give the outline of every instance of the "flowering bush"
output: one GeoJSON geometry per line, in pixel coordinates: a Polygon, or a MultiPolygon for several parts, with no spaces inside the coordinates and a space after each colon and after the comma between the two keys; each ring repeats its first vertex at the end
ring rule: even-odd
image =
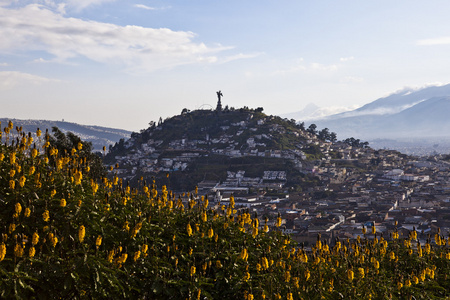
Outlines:
{"type": "Polygon", "coordinates": [[[77,155],[82,148],[82,144],[69,151],[58,151],[49,141],[48,135],[43,137],[37,131],[35,140],[10,123],[1,130],[4,144],[0,144],[0,295],[4,298],[64,298],[203,299],[355,299],[441,299],[450,296],[450,240],[438,234],[423,245],[418,242],[416,232],[401,240],[396,231],[392,233],[393,240],[388,242],[373,231],[375,238],[369,240],[366,235],[354,241],[335,241],[333,245],[328,245],[318,237],[316,245],[309,251],[291,243],[290,238],[275,230],[269,230],[267,219],[262,220],[244,210],[235,210],[233,198],[228,206],[219,205],[211,207],[207,199],[194,192],[176,195],[164,186],[158,189],[155,183],[140,182],[138,188],[131,188],[111,170],[108,178],[91,176],[91,160],[77,155]]]}

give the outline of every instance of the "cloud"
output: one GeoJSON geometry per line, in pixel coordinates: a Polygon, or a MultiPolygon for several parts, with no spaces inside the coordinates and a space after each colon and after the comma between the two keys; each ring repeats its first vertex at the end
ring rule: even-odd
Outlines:
{"type": "Polygon", "coordinates": [[[284,69],[280,69],[273,72],[273,75],[283,75],[301,72],[316,72],[314,73],[321,72],[328,73],[337,71],[338,69],[338,65],[334,64],[327,65],[325,64],[317,63],[313,63],[305,64],[303,58],[299,58],[296,63],[289,67],[284,69]]]}
{"type": "Polygon", "coordinates": [[[364,78],[361,77],[347,76],[345,77],[340,81],[343,83],[359,83],[364,81],[364,78]]]}
{"type": "Polygon", "coordinates": [[[115,0],[67,0],[67,6],[77,11],[80,11],[90,6],[96,5],[100,5],[104,3],[117,1],[115,0]]]}
{"type": "MultiPolygon", "coordinates": [[[[124,26],[66,17],[62,14],[37,4],[32,4],[16,9],[8,9],[0,7],[0,35],[2,39],[0,46],[0,52],[9,53],[32,51],[43,51],[53,55],[54,61],[61,62],[82,57],[98,62],[108,64],[114,63],[125,67],[130,70],[147,72],[162,68],[168,68],[184,64],[208,62],[217,61],[216,53],[231,48],[221,46],[209,47],[202,43],[194,42],[195,34],[188,31],[175,31],[165,28],[156,29],[130,25],[124,26]]],[[[105,1],[81,1],[88,5],[105,1]]]]}
{"type": "Polygon", "coordinates": [[[9,65],[8,63],[0,63],[0,67],[10,66],[9,65]]]}
{"type": "Polygon", "coordinates": [[[338,68],[338,66],[334,64],[330,65],[326,65],[318,63],[312,63],[310,67],[312,70],[325,71],[336,71],[338,68]]]}
{"type": "Polygon", "coordinates": [[[13,71],[4,71],[0,73],[0,90],[6,90],[14,88],[18,85],[25,84],[40,85],[45,83],[54,82],[60,82],[60,80],[52,79],[31,74],[13,71]]]}
{"type": "Polygon", "coordinates": [[[352,56],[350,57],[341,57],[340,60],[342,62],[350,61],[354,59],[354,57],[352,56]]]}
{"type": "Polygon", "coordinates": [[[416,44],[420,46],[425,46],[442,45],[446,45],[450,44],[450,37],[438,37],[440,38],[422,39],[417,41],[416,44]]]}
{"type": "Polygon", "coordinates": [[[147,6],[148,5],[139,4],[135,4],[134,7],[143,9],[148,10],[156,10],[156,8],[147,6]]]}
{"type": "Polygon", "coordinates": [[[133,6],[137,8],[143,9],[146,10],[164,10],[172,8],[170,7],[172,6],[155,7],[148,6],[143,4],[134,4],[133,6]]]}
{"type": "Polygon", "coordinates": [[[227,63],[231,61],[242,59],[245,59],[254,58],[261,55],[263,53],[258,53],[248,54],[240,53],[232,56],[228,56],[219,61],[221,63],[227,63]]]}

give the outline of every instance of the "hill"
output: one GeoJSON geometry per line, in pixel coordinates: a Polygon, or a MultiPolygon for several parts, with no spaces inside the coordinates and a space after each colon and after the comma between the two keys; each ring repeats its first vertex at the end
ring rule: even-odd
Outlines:
{"type": "Polygon", "coordinates": [[[309,159],[323,157],[319,144],[324,142],[319,141],[315,134],[308,133],[302,125],[298,125],[294,121],[264,114],[262,108],[254,109],[243,108],[239,109],[231,109],[221,111],[205,110],[186,111],[180,115],[160,121],[139,133],[133,133],[129,140],[120,142],[113,146],[105,159],[106,164],[112,165],[119,164],[122,177],[133,182],[142,176],[149,180],[154,176],[159,176],[160,180],[165,180],[166,174],[170,173],[170,184],[176,189],[192,189],[199,181],[210,180],[223,183],[227,178],[227,171],[236,172],[242,170],[246,175],[261,179],[265,171],[286,171],[292,180],[287,182],[287,187],[292,182],[300,182],[299,177],[303,176],[299,170],[309,163],[309,159]]]}
{"type": "Polygon", "coordinates": [[[116,143],[121,139],[128,139],[132,135],[130,131],[119,129],[105,127],[90,125],[83,125],[75,123],[60,121],[38,120],[25,120],[1,118],[0,119],[1,124],[7,124],[11,119],[16,127],[17,126],[22,127],[23,131],[35,133],[38,127],[44,133],[47,129],[51,134],[52,130],[52,127],[57,127],[64,133],[71,132],[80,137],[81,139],[92,143],[94,151],[101,151],[104,146],[108,147],[116,143]]]}

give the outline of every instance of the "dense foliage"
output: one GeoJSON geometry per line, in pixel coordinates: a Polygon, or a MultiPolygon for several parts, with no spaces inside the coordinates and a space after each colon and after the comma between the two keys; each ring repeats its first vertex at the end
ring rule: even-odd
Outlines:
{"type": "Polygon", "coordinates": [[[89,156],[81,157],[82,143],[64,153],[51,146],[50,136],[42,137],[38,131],[36,141],[18,129],[14,131],[12,123],[3,129],[4,144],[0,144],[0,294],[1,298],[76,299],[80,298],[107,299],[127,298],[136,299],[388,299],[441,299],[449,296],[450,284],[450,240],[438,235],[421,246],[417,240],[417,233],[413,230],[408,237],[400,240],[396,231],[392,233],[393,241],[388,242],[376,234],[374,226],[370,235],[365,232],[357,241],[338,241],[329,246],[319,238],[310,252],[292,243],[289,237],[277,232],[282,220],[278,218],[269,232],[268,220],[234,208],[233,198],[227,206],[219,205],[212,208],[205,197],[198,196],[196,192],[175,195],[164,186],[157,190],[155,183],[141,182],[138,189],[132,189],[119,179],[114,169],[110,169],[108,178],[95,179],[89,175],[91,170],[89,156]]]}

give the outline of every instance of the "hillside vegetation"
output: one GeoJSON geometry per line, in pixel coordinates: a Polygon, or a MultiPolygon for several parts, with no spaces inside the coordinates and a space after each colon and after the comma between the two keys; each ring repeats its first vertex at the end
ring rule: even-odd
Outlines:
{"type": "MultiPolygon", "coordinates": [[[[81,156],[84,144],[80,141],[69,151],[60,151],[52,145],[50,137],[38,134],[36,139],[9,124],[2,129],[2,142],[0,149],[0,296],[5,299],[13,298],[34,299],[302,299],[442,299],[450,295],[450,239],[437,234],[424,245],[418,243],[415,230],[402,240],[397,236],[389,243],[372,227],[357,241],[343,240],[327,246],[318,236],[316,245],[309,251],[296,244],[277,230],[268,231],[269,220],[262,216],[251,215],[245,210],[235,210],[232,198],[228,206],[219,204],[213,207],[208,200],[195,192],[176,195],[165,186],[157,188],[156,183],[141,181],[138,188],[132,189],[118,178],[114,168],[110,168],[108,177],[91,176],[91,156],[81,156]]],[[[281,217],[275,220],[275,228],[281,225],[281,217]]]]}

